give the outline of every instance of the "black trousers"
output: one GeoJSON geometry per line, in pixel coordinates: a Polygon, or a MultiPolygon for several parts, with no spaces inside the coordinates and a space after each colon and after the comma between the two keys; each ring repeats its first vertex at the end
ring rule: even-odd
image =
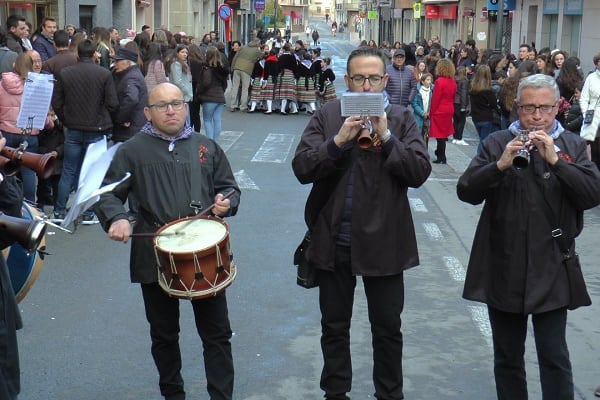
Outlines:
{"type": "Polygon", "coordinates": [[[455,132],[452,137],[457,140],[462,140],[465,126],[466,122],[466,113],[460,110],[460,105],[455,103],[454,106],[454,111],[453,120],[455,132]]]}
{"type": "MultiPolygon", "coordinates": [[[[503,312],[488,306],[488,311],[492,330],[494,349],[494,371],[498,400],[524,400],[528,398],[524,357],[528,315],[503,312]]],[[[564,308],[548,312],[533,315],[532,320],[543,396],[543,400],[572,400],[574,396],[572,372],[565,334],[567,315],[567,310],[564,308]]]]}
{"type": "MultiPolygon", "coordinates": [[[[351,390],[352,378],[352,370],[350,348],[350,329],[356,280],[351,271],[350,248],[337,246],[335,260],[335,272],[319,271],[319,298],[322,317],[321,321],[322,329],[321,345],[324,361],[320,385],[327,399],[336,400],[349,399],[346,395],[351,390]]],[[[368,305],[368,313],[371,326],[374,365],[373,372],[375,391],[375,398],[390,400],[403,399],[402,351],[403,347],[403,339],[401,331],[401,314],[404,303],[404,291],[403,274],[383,277],[362,277],[368,305]]]]}
{"type": "MultiPolygon", "coordinates": [[[[152,343],[152,354],[159,373],[159,384],[162,396],[170,400],[185,400],[184,384],[181,374],[181,354],[178,341],[180,328],[179,321],[179,306],[180,300],[168,296],[157,283],[141,284],[147,320],[150,324],[150,331],[152,343]]],[[[213,297],[191,301],[197,330],[202,340],[207,389],[211,400],[232,400],[234,378],[234,371],[230,340],[232,335],[228,314],[226,297],[224,292],[213,297]]]]}

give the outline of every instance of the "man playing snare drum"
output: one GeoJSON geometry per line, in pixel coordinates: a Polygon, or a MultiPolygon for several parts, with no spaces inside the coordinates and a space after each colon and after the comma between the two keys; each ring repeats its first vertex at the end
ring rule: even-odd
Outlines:
{"type": "MultiPolygon", "coordinates": [[[[222,217],[236,215],[241,193],[236,183],[229,163],[222,149],[211,139],[194,132],[186,122],[188,107],[180,90],[172,84],[164,83],[156,87],[149,95],[148,105],[143,109],[148,122],[138,134],[122,144],[114,156],[103,183],[108,184],[121,179],[130,171],[131,177],[116,187],[114,191],[102,195],[94,209],[104,229],[112,240],[127,242],[131,235],[132,229],[123,204],[131,192],[139,200],[139,212],[133,233],[155,231],[167,223],[209,208],[214,203],[211,213],[222,217]],[[233,195],[227,199],[223,195],[233,190],[233,195]]],[[[179,327],[179,300],[171,296],[159,286],[155,254],[152,237],[132,237],[130,268],[132,281],[141,284],[147,320],[150,324],[153,357],[159,373],[160,392],[168,400],[185,400],[184,385],[180,370],[182,365],[178,341],[179,327]]],[[[230,341],[232,333],[229,320],[225,291],[214,296],[191,301],[197,329],[203,342],[207,389],[211,399],[232,400],[234,372],[230,341]]]]}

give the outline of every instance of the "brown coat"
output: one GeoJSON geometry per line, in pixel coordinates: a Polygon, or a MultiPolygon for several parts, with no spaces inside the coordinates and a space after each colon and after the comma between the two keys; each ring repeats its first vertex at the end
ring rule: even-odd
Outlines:
{"type": "Polygon", "coordinates": [[[304,131],[293,161],[293,170],[300,183],[312,183],[313,185],[305,210],[305,219],[312,232],[311,246],[307,252],[308,259],[320,269],[333,270],[335,243],[341,219],[349,176],[353,176],[351,250],[353,274],[367,276],[385,276],[397,274],[419,264],[414,228],[407,193],[408,187],[417,187],[423,184],[431,172],[428,153],[412,113],[402,106],[392,105],[387,114],[389,128],[393,136],[382,148],[359,150],[354,142],[343,147],[339,158],[332,158],[330,150],[338,148],[332,141],[343,123],[339,99],[324,105],[312,118],[304,131]]]}

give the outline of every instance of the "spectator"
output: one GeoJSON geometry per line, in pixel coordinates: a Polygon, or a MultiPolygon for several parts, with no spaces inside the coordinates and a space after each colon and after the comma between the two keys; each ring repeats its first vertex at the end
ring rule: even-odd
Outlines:
{"type": "Polygon", "coordinates": [[[198,101],[202,104],[202,113],[206,136],[216,141],[218,141],[221,130],[221,121],[222,111],[225,105],[225,90],[227,86],[227,78],[229,74],[229,69],[228,64],[224,63],[219,51],[213,45],[207,49],[206,55],[206,59],[202,74],[208,74],[208,77],[202,77],[202,80],[210,82],[210,84],[200,92],[198,101]]]}
{"type": "Polygon", "coordinates": [[[21,16],[17,15],[12,15],[7,18],[7,23],[8,33],[6,37],[6,46],[11,50],[18,54],[22,53],[25,49],[22,42],[22,39],[26,33],[27,27],[25,18],[21,16]]]}
{"type": "Polygon", "coordinates": [[[230,111],[234,112],[237,108],[241,111],[246,111],[248,106],[248,89],[250,86],[250,79],[254,66],[255,61],[262,55],[261,50],[259,48],[260,41],[256,40],[251,42],[246,46],[242,47],[237,53],[232,62],[231,69],[233,72],[232,87],[230,101],[229,103],[230,111]],[[238,104],[238,94],[240,99],[238,104]]]}
{"type": "Polygon", "coordinates": [[[447,164],[446,149],[446,144],[448,137],[454,134],[454,127],[452,119],[454,112],[454,101],[457,89],[456,81],[454,80],[455,68],[451,60],[447,59],[441,59],[437,62],[436,71],[437,79],[434,81],[435,89],[432,96],[430,118],[430,138],[435,138],[437,143],[437,147],[435,151],[436,159],[432,163],[441,164],[447,164]]]}
{"type": "Polygon", "coordinates": [[[428,137],[429,133],[428,130],[430,122],[430,112],[431,100],[434,88],[432,75],[428,73],[424,73],[421,77],[419,82],[417,85],[417,93],[413,101],[412,106],[416,122],[424,138],[426,146],[428,146],[428,137]]]}
{"type": "Polygon", "coordinates": [[[144,77],[137,64],[138,60],[138,53],[127,48],[120,48],[115,55],[114,61],[113,75],[117,97],[119,102],[118,110],[112,114],[114,123],[112,134],[112,138],[113,142],[123,142],[132,137],[135,133],[139,131],[146,122],[144,114],[144,105],[147,104],[148,94],[147,87],[144,77]]]}
{"type": "MultiPolygon", "coordinates": [[[[54,210],[54,218],[60,221],[66,215],[67,202],[72,188],[77,186],[79,174],[87,146],[109,135],[113,126],[111,114],[117,111],[119,104],[113,80],[110,71],[96,64],[94,60],[97,45],[94,41],[87,39],[78,43],[78,62],[74,65],[63,68],[58,75],[52,100],[52,106],[58,117],[67,129],[67,133],[64,146],[63,170],[59,184],[58,193],[54,210]]],[[[94,223],[93,212],[85,211],[83,217],[83,224],[94,223]]]]}
{"type": "Polygon", "coordinates": [[[0,26],[0,73],[7,72],[12,72],[14,64],[18,55],[15,51],[11,50],[6,46],[7,34],[5,30],[0,26]]]}
{"type": "MultiPolygon", "coordinates": [[[[188,61],[188,56],[189,52],[186,45],[178,45],[173,56],[168,60],[165,66],[166,71],[169,77],[169,81],[181,89],[184,95],[184,100],[189,104],[193,99],[192,77],[188,61]]],[[[188,114],[188,123],[190,123],[189,116],[188,114]]]]}
{"type": "Polygon", "coordinates": [[[457,84],[457,89],[454,101],[454,114],[453,118],[454,128],[454,133],[452,143],[460,145],[467,146],[468,144],[463,138],[463,134],[466,121],[466,117],[469,110],[469,85],[470,83],[467,77],[466,68],[464,67],[457,67],[455,79],[457,84]]]}
{"type": "Polygon", "coordinates": [[[57,54],[44,62],[43,61],[42,70],[52,74],[56,77],[64,67],[73,65],[77,63],[77,54],[75,54],[69,50],[69,36],[67,31],[63,30],[59,30],[54,33],[54,43],[56,47],[57,54]]]}
{"type": "Polygon", "coordinates": [[[393,63],[385,68],[389,77],[385,88],[391,104],[398,104],[406,107],[413,102],[416,92],[417,82],[411,69],[405,66],[405,52],[403,49],[399,49],[394,52],[393,63]]]}
{"type": "Polygon", "coordinates": [[[469,92],[471,111],[471,116],[479,137],[480,141],[478,149],[481,149],[482,143],[491,133],[501,129],[501,118],[498,100],[491,86],[491,73],[488,65],[481,65],[476,68],[469,92]]]}
{"type": "MultiPolygon", "coordinates": [[[[27,151],[31,153],[37,153],[39,143],[38,139],[39,129],[35,128],[31,130],[30,136],[25,137],[23,127],[17,125],[17,120],[21,106],[25,83],[29,73],[34,71],[32,57],[41,62],[36,51],[35,55],[24,53],[19,54],[15,62],[14,68],[14,72],[7,72],[2,74],[2,78],[0,82],[0,128],[2,135],[6,140],[6,145],[17,149],[25,139],[27,142],[27,151]]],[[[34,204],[36,203],[36,172],[28,167],[22,166],[20,170],[24,198],[34,204]]],[[[52,120],[48,118],[46,121],[46,127],[52,128],[52,120]]]]}
{"type": "Polygon", "coordinates": [[[37,51],[40,55],[43,62],[56,55],[57,51],[54,44],[54,34],[57,30],[57,24],[55,18],[51,17],[45,17],[42,21],[41,30],[33,42],[33,49],[37,51]]]}

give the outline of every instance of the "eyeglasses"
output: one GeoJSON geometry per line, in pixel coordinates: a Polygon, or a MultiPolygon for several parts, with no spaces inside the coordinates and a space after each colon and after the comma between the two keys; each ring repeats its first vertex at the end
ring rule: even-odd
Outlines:
{"type": "Polygon", "coordinates": [[[167,111],[169,106],[171,106],[174,111],[179,111],[183,109],[185,104],[185,100],[177,100],[167,103],[159,103],[148,105],[149,108],[154,108],[158,111],[161,112],[165,112],[167,111]]]}
{"type": "Polygon", "coordinates": [[[356,75],[349,77],[349,78],[355,85],[362,86],[367,79],[371,85],[376,86],[382,83],[383,81],[384,76],[379,76],[375,75],[369,76],[356,75]]]}
{"type": "Polygon", "coordinates": [[[536,112],[536,110],[539,110],[541,114],[550,114],[553,110],[556,105],[543,105],[539,106],[529,105],[523,105],[518,107],[526,114],[532,114],[536,112]]]}

